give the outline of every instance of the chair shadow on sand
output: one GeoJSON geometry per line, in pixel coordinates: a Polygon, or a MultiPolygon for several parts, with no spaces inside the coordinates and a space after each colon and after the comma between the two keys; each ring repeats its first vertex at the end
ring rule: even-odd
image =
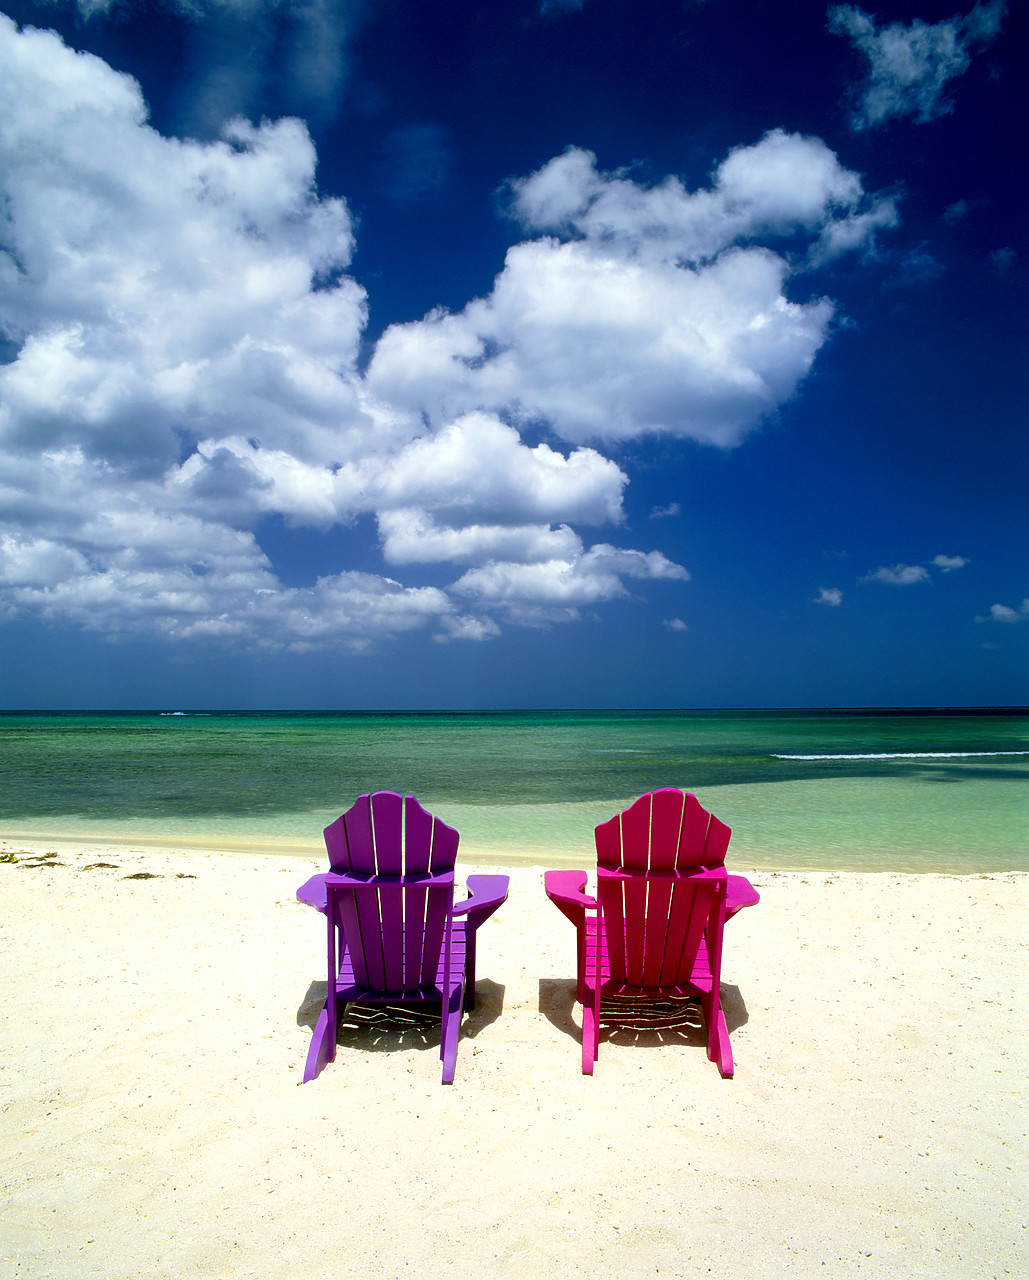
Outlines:
{"type": "MultiPolygon", "coordinates": [[[[616,997],[605,997],[601,1007],[600,1039],[607,1043],[653,1049],[671,1043],[706,1049],[707,1035],[699,1000],[690,998],[657,998],[646,1003],[634,998],[623,1003],[616,997]]],[[[576,979],[539,979],[539,1012],[557,1029],[581,1046],[583,1025],[574,1016],[576,1001],[576,979]]],[[[722,982],[720,989],[722,1010],[730,1033],[747,1023],[749,1015],[739,987],[722,982]]]]}
{"type": "MultiPolygon", "coordinates": [[[[414,1006],[349,1003],[341,1014],[336,1044],[338,1048],[375,1053],[390,1053],[410,1049],[439,1051],[441,1027],[440,1002],[414,1006]]],[[[506,987],[481,977],[476,983],[475,1008],[464,1012],[460,1030],[461,1039],[475,1039],[481,1031],[501,1017],[506,987]]],[[[297,1026],[313,1030],[327,998],[327,982],[313,981],[297,1012],[297,1026]]]]}

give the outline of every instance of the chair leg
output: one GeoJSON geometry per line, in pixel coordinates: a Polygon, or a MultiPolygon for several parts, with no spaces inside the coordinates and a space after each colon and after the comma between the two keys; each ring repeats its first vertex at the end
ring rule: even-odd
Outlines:
{"type": "Polygon", "coordinates": [[[456,1065],[456,1056],[463,1008],[464,980],[462,974],[460,981],[453,984],[449,998],[443,1002],[442,1016],[440,1056],[443,1062],[442,1083],[447,1084],[453,1083],[456,1065]]]}
{"type": "Polygon", "coordinates": [[[605,975],[603,922],[599,912],[595,919],[584,922],[580,935],[579,991],[583,1009],[582,1074],[592,1075],[594,1065],[599,1055],[599,1029],[602,989],[605,975]]]}
{"type": "Polygon", "coordinates": [[[327,1063],[333,1061],[335,1056],[335,1036],[331,1033],[329,1001],[327,1001],[317,1020],[308,1052],[303,1079],[304,1084],[316,1078],[327,1063]]]}
{"type": "Polygon", "coordinates": [[[710,1060],[717,1064],[722,1076],[732,1078],[734,1071],[733,1056],[726,1021],[720,1005],[715,1003],[714,996],[709,996],[702,1001],[708,1030],[708,1039],[707,1054],[710,1060]]]}
{"type": "Polygon", "coordinates": [[[594,1066],[599,1054],[600,988],[598,984],[595,988],[587,987],[583,1007],[582,1074],[592,1075],[594,1066]]]}
{"type": "Polygon", "coordinates": [[[595,1025],[592,1005],[584,1002],[583,1007],[582,1074],[592,1075],[594,1066],[597,1056],[595,1046],[597,1030],[595,1025]]]}

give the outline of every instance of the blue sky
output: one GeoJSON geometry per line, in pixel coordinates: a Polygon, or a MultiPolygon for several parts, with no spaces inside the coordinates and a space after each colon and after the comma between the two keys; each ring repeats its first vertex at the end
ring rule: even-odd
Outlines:
{"type": "Polygon", "coordinates": [[[0,43],[0,707],[392,707],[1005,705],[1029,703],[1029,576],[1026,518],[1025,3],[827,5],[615,0],[167,0],[4,3],[0,43]]]}

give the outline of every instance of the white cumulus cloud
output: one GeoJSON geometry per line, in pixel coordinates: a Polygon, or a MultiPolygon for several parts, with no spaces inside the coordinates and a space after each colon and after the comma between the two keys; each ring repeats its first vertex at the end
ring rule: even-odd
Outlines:
{"type": "MultiPolygon", "coordinates": [[[[914,585],[922,582],[933,581],[927,565],[919,564],[911,565],[900,563],[892,566],[881,567],[863,577],[861,581],[877,581],[896,586],[914,585]]],[[[969,561],[965,557],[940,554],[927,563],[944,574],[948,574],[965,566],[969,561]]]]}
{"type": "Polygon", "coordinates": [[[991,606],[990,615],[994,621],[1006,623],[1016,623],[1021,621],[1025,616],[1029,615],[1029,599],[1024,599],[1019,609],[997,603],[991,606]]]}
{"type": "Polygon", "coordinates": [[[568,520],[592,525],[622,520],[622,492],[628,477],[611,461],[590,448],[577,448],[567,456],[543,443],[531,448],[523,444],[517,431],[489,413],[467,413],[435,433],[411,441],[381,468],[374,461],[365,468],[364,480],[378,509],[417,505],[467,521],[491,520],[496,523],[568,520]]]}
{"type": "Polygon", "coordinates": [[[930,576],[927,569],[921,565],[913,565],[897,564],[893,566],[881,567],[867,575],[862,581],[879,581],[890,585],[903,586],[911,585],[930,580],[930,576]]]}
{"type": "Polygon", "coordinates": [[[581,539],[566,524],[554,529],[547,526],[521,525],[472,524],[457,528],[439,525],[426,512],[415,509],[400,509],[379,514],[378,523],[384,558],[392,564],[444,562],[481,562],[498,559],[522,563],[528,563],[575,556],[583,549],[581,539]]]}
{"type": "Polygon", "coordinates": [[[433,637],[437,642],[445,643],[451,640],[484,641],[496,638],[502,629],[492,619],[465,615],[450,615],[440,618],[440,628],[433,637]]]}
{"type": "Polygon", "coordinates": [[[512,247],[490,293],[455,313],[436,311],[417,322],[393,326],[380,339],[368,372],[368,385],[377,397],[441,423],[479,407],[524,422],[545,421],[568,442],[609,441],[662,432],[729,448],[794,394],[829,334],[834,305],[826,298],[794,303],[785,293],[791,262],[762,242],[801,235],[814,262],[851,249],[870,250],[877,233],[898,219],[892,199],[866,196],[858,176],[844,169],[824,142],[776,130],[751,147],[738,148],[717,168],[711,189],[690,193],[675,176],[647,188],[622,175],[599,172],[592,154],[573,148],[511,187],[511,211],[527,231],[542,234],[512,247]]]}
{"type": "Polygon", "coordinates": [[[454,607],[444,592],[435,588],[406,588],[387,578],[351,571],[320,578],[312,588],[283,588],[250,535],[179,516],[166,527],[153,518],[145,528],[133,522],[128,546],[112,521],[103,518],[97,531],[82,534],[90,554],[42,539],[26,541],[9,534],[0,539],[0,583],[8,588],[0,599],[0,609],[8,617],[26,613],[52,621],[67,622],[112,636],[157,635],[170,640],[227,639],[254,648],[300,650],[328,645],[361,650],[388,635],[448,619],[454,607]]]}
{"type": "MultiPolygon", "coordinates": [[[[355,236],[346,203],[317,193],[315,148],[300,121],[230,122],[214,142],[166,138],[151,127],[138,85],[97,58],[69,50],[54,33],[25,30],[0,17],[0,328],[12,357],[0,369],[0,606],[6,615],[36,616],[117,635],[155,634],[174,639],[217,638],[252,645],[366,647],[398,631],[425,626],[444,639],[488,639],[498,628],[486,611],[462,612],[444,586],[414,588],[343,564],[305,588],[284,584],[259,542],[261,522],[271,516],[324,530],[369,514],[378,520],[383,558],[388,564],[579,565],[576,575],[599,580],[598,556],[585,551],[574,526],[621,524],[626,473],[594,449],[527,445],[514,426],[488,411],[465,412],[427,425],[421,412],[372,395],[355,365],[367,311],[364,292],[347,274],[355,236]]],[[[663,572],[654,557],[611,548],[596,599],[623,596],[622,578],[663,572]]],[[[543,573],[541,591],[548,607],[553,595],[543,573]]]]}
{"type": "Polygon", "coordinates": [[[598,244],[606,244],[622,256],[664,262],[701,263],[713,259],[732,244],[762,236],[782,236],[818,230],[838,215],[852,215],[868,201],[859,176],[845,169],[824,141],[776,129],[765,135],[757,144],[735,148],[715,170],[711,187],[691,193],[674,174],[652,187],[641,186],[624,173],[598,172],[595,155],[573,147],[535,173],[511,184],[511,212],[527,230],[564,236],[572,234],[598,244]]]}
{"type": "Polygon", "coordinates": [[[607,544],[597,544],[584,553],[569,558],[526,564],[495,562],[468,571],[453,585],[456,592],[471,597],[482,607],[501,612],[508,619],[529,625],[578,620],[582,607],[617,598],[627,593],[621,576],[655,580],[688,580],[689,572],[658,552],[644,553],[619,549],[607,544]]]}
{"type": "MultiPolygon", "coordinates": [[[[730,448],[795,393],[832,329],[833,303],[789,298],[792,274],[841,251],[868,252],[897,215],[892,200],[869,194],[823,142],[778,130],[724,158],[707,189],[689,192],[676,177],[650,187],[599,169],[590,153],[571,150],[509,188],[511,210],[530,238],[512,248],[489,296],[384,333],[364,375],[356,363],[368,314],[365,291],[348,275],[356,232],[346,201],[318,193],[314,144],[300,120],[227,120],[211,140],[166,138],[151,126],[138,84],[98,59],[0,16],[0,329],[9,358],[0,370],[0,610],[115,634],[218,639],[250,645],[364,647],[416,626],[442,639],[489,640],[502,621],[536,625],[575,618],[607,601],[631,599],[627,581],[686,581],[689,573],[660,553],[583,541],[583,527],[622,526],[627,475],[598,445],[656,431],[730,448]],[[286,584],[260,542],[269,518],[317,529],[373,518],[385,566],[438,566],[439,585],[415,587],[341,562],[306,587],[286,584]]],[[[358,11],[343,2],[309,9],[342,19],[358,11]]],[[[199,4],[198,20],[216,22],[228,5],[199,4]]],[[[427,195],[439,166],[413,194],[427,195]]]]}
{"type": "Polygon", "coordinates": [[[5,17],[0,20],[0,162],[5,210],[0,268],[0,328],[20,348],[16,360],[0,369],[0,426],[6,446],[31,450],[76,446],[89,456],[152,473],[179,456],[183,447],[222,425],[229,402],[252,436],[310,456],[347,450],[347,432],[367,429],[350,371],[365,318],[365,293],[342,273],[352,255],[353,231],[345,203],[318,198],[314,185],[315,152],[303,125],[290,119],[255,127],[237,120],[218,142],[204,145],[164,138],[146,124],[146,110],[137,85],[93,56],[68,51],[53,34],[29,30],[21,34],[5,17]]]}

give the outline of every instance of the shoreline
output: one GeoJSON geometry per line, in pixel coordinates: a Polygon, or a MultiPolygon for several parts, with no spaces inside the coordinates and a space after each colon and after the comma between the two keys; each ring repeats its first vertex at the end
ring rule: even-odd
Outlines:
{"type": "MultiPolygon", "coordinates": [[[[0,836],[0,856],[23,849],[31,853],[89,850],[98,855],[108,852],[141,856],[147,853],[175,856],[286,858],[292,860],[314,859],[316,871],[326,869],[325,850],[320,831],[316,838],[291,840],[279,837],[248,841],[196,833],[185,836],[174,831],[85,833],[70,831],[50,832],[6,826],[0,836]]],[[[1029,874],[1029,854],[1008,854],[991,861],[980,854],[981,865],[964,868],[952,854],[924,853],[920,859],[897,851],[894,866],[867,865],[877,859],[862,861],[836,851],[829,856],[806,850],[789,855],[778,852],[755,854],[753,850],[736,855],[731,844],[726,863],[729,870],[740,874],[850,874],[963,877],[984,874],[992,876],[1029,874]]],[[[539,843],[486,842],[472,838],[461,842],[458,863],[479,869],[507,866],[524,870],[562,867],[589,870],[597,864],[591,841],[579,840],[575,848],[541,849],[539,843]]]]}
{"type": "Polygon", "coordinates": [[[511,897],[479,935],[479,1004],[464,1020],[454,1087],[440,1086],[437,1028],[346,1023],[336,1059],[312,1085],[298,1086],[325,979],[323,918],[295,901],[295,889],[324,859],[194,852],[67,847],[53,860],[0,865],[0,962],[3,966],[0,1175],[6,1206],[0,1257],[20,1280],[127,1280],[134,1276],[286,1279],[338,1276],[342,1249],[350,1276],[438,1275],[630,1277],[707,1274],[974,1279],[1018,1273],[1026,1243],[1028,1150],[1020,1110],[1027,1060],[1022,1017],[1029,991],[1024,955],[1029,875],[750,871],[763,899],[726,926],[723,987],[737,1072],[720,1079],[696,1025],[646,1033],[607,1029],[594,1077],[579,1073],[579,1010],[574,1004],[574,930],[544,898],[539,867],[511,866],[511,897]]]}
{"type": "MultiPolygon", "coordinates": [[[[255,858],[260,868],[269,869],[277,862],[299,869],[301,863],[310,868],[307,875],[328,869],[324,844],[253,843],[249,844],[183,840],[170,836],[154,839],[111,835],[88,841],[69,835],[23,838],[13,835],[0,838],[0,864],[42,860],[48,855],[88,861],[109,856],[136,862],[148,858],[160,859],[168,869],[176,865],[191,866],[195,861],[208,868],[224,862],[227,868],[255,858]]],[[[900,868],[854,869],[824,864],[787,867],[732,858],[731,851],[725,865],[730,874],[744,875],[756,881],[763,878],[816,876],[878,879],[894,877],[906,880],[968,880],[977,879],[1029,881],[1029,871],[1007,868],[976,868],[963,871],[929,870],[908,870],[900,868]]],[[[527,849],[522,857],[507,856],[501,848],[469,854],[462,847],[457,858],[458,873],[487,871],[512,874],[542,876],[545,870],[563,868],[596,871],[596,855],[571,855],[543,861],[538,849],[527,849]]]]}

